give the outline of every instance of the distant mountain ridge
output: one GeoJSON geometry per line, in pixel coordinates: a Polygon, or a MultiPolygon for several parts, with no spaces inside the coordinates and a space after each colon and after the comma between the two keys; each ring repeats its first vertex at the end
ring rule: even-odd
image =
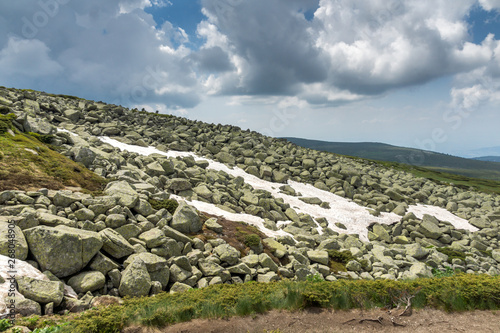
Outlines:
{"type": "Polygon", "coordinates": [[[500,156],[484,156],[480,157],[473,158],[471,159],[482,161],[499,162],[500,162],[500,156]]]}
{"type": "Polygon", "coordinates": [[[446,172],[477,178],[500,180],[500,156],[498,161],[494,161],[481,159],[469,159],[440,153],[410,148],[395,146],[383,143],[367,142],[352,143],[346,142],[331,142],[290,137],[283,138],[302,147],[345,155],[375,160],[381,161],[394,162],[423,167],[437,171],[446,172]]]}

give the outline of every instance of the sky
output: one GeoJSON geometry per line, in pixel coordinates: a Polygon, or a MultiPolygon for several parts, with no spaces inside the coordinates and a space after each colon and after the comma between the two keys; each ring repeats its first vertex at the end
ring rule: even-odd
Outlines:
{"type": "Polygon", "coordinates": [[[318,140],[350,142],[380,142],[465,156],[476,154],[483,148],[500,146],[500,0],[244,0],[18,0],[0,2],[0,85],[74,95],[88,99],[176,115],[212,123],[230,124],[276,137],[298,137],[318,140]]]}

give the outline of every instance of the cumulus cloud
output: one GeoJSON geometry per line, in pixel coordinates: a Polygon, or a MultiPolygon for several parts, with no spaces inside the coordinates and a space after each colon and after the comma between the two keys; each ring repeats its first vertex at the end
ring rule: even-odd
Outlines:
{"type": "Polygon", "coordinates": [[[12,37],[11,37],[4,49],[0,50],[0,76],[16,76],[21,75],[30,78],[34,78],[42,76],[49,76],[59,74],[63,69],[61,65],[52,59],[49,54],[50,52],[49,48],[42,42],[38,40],[22,40],[12,37]]]}
{"type": "MultiPolygon", "coordinates": [[[[264,1],[245,2],[237,0],[204,0],[203,5],[207,19],[198,26],[200,36],[205,37],[207,45],[217,45],[227,53],[235,68],[232,74],[210,77],[210,85],[221,94],[299,95],[312,104],[333,105],[350,102],[404,87],[423,84],[440,77],[467,72],[482,66],[491,59],[492,48],[489,40],[479,44],[470,43],[469,26],[464,19],[476,3],[471,0],[446,0],[435,2],[412,0],[373,1],[351,0],[325,0],[304,2],[294,1],[276,1],[271,4],[264,1]],[[313,21],[309,21],[304,17],[303,12],[315,8],[313,21]]],[[[494,1],[482,1],[484,8],[494,8],[494,1]]]]}
{"type": "Polygon", "coordinates": [[[194,47],[185,31],[167,21],[159,25],[145,9],[153,7],[168,7],[173,4],[167,0],[90,0],[86,1],[20,0],[0,2],[0,29],[8,33],[0,35],[0,71],[4,85],[29,86],[51,75],[50,87],[38,87],[129,105],[152,105],[161,109],[189,109],[201,102],[205,96],[218,95],[262,97],[274,101],[294,96],[316,107],[338,105],[386,94],[395,89],[422,84],[444,76],[458,75],[452,97],[455,103],[471,103],[480,91],[495,91],[500,66],[498,41],[492,34],[480,43],[473,43],[466,17],[475,5],[491,11],[500,8],[499,0],[443,0],[438,2],[415,0],[274,0],[201,0],[201,9],[206,18],[197,25],[197,33],[202,43],[194,47]],[[488,87],[475,81],[481,72],[491,79],[488,87]]]}
{"type": "Polygon", "coordinates": [[[491,10],[500,9],[500,0],[479,0],[479,2],[484,9],[489,11],[491,10]]]}
{"type": "Polygon", "coordinates": [[[168,1],[132,0],[122,0],[104,1],[96,0],[67,2],[63,4],[53,1],[54,6],[48,11],[39,3],[49,3],[50,1],[23,0],[14,2],[1,2],[0,7],[0,25],[5,25],[12,37],[0,45],[0,73],[16,72],[24,76],[25,80],[12,76],[2,76],[3,85],[13,85],[25,87],[33,87],[34,79],[57,74],[51,81],[51,88],[45,86],[44,90],[76,94],[93,99],[99,99],[129,106],[142,105],[147,103],[160,104],[169,109],[191,108],[200,102],[203,88],[186,58],[192,51],[184,45],[188,40],[186,34],[180,29],[175,28],[167,21],[159,28],[152,16],[143,11],[146,7],[167,5],[168,1]],[[37,17],[47,17],[44,21],[37,21],[37,17]],[[15,12],[15,21],[9,17],[15,12]]]}

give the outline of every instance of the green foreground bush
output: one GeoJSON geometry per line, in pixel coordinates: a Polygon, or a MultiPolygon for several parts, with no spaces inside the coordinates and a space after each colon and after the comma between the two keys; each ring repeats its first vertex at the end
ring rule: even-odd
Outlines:
{"type": "MultiPolygon", "coordinates": [[[[66,325],[62,327],[60,332],[110,333],[119,332],[127,326],[135,324],[153,327],[160,327],[197,318],[223,318],[238,315],[246,315],[265,312],[274,309],[296,310],[311,307],[320,307],[338,309],[394,307],[407,296],[415,296],[412,300],[412,306],[416,308],[429,307],[452,311],[462,311],[478,309],[485,310],[500,309],[500,276],[459,274],[449,277],[421,279],[410,281],[401,281],[379,280],[375,281],[357,280],[342,280],[334,282],[318,281],[295,282],[285,281],[263,284],[253,282],[234,285],[216,285],[201,289],[195,289],[175,295],[163,293],[153,297],[126,299],[124,305],[89,310],[73,319],[66,325]]],[[[61,322],[66,322],[65,317],[60,317],[61,322]]]]}

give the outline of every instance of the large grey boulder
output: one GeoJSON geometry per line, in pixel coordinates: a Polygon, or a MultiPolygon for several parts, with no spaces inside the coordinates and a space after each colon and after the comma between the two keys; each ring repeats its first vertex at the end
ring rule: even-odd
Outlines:
{"type": "Polygon", "coordinates": [[[139,200],[139,196],[137,192],[133,189],[129,183],[125,181],[115,181],[109,183],[106,187],[104,191],[105,194],[118,197],[118,205],[125,206],[129,208],[133,208],[139,200]]]}
{"type": "Polygon", "coordinates": [[[71,227],[76,227],[76,222],[72,220],[56,215],[51,214],[49,213],[41,212],[37,212],[36,214],[39,224],[54,227],[59,225],[71,227]]]}
{"type": "Polygon", "coordinates": [[[425,258],[429,253],[429,249],[423,248],[419,243],[415,243],[406,246],[406,254],[418,260],[425,258]]]}
{"type": "Polygon", "coordinates": [[[106,217],[105,222],[106,226],[114,229],[122,226],[126,224],[127,223],[126,216],[122,214],[111,214],[106,217]]]}
{"type": "Polygon", "coordinates": [[[206,260],[201,260],[198,262],[198,266],[200,270],[203,274],[205,276],[216,276],[220,274],[224,271],[224,268],[217,264],[213,262],[206,260]]]}
{"type": "Polygon", "coordinates": [[[307,251],[307,256],[311,261],[319,263],[324,265],[328,265],[329,261],[329,259],[328,252],[323,250],[309,250],[311,251],[307,251]]]}
{"type": "Polygon", "coordinates": [[[134,207],[135,212],[145,217],[155,213],[155,210],[154,210],[149,202],[143,199],[139,199],[139,200],[135,206],[134,207]]]}
{"type": "Polygon", "coordinates": [[[138,258],[142,260],[146,266],[148,272],[150,273],[158,271],[164,269],[168,261],[164,258],[154,254],[146,252],[142,252],[144,253],[139,253],[130,255],[123,263],[124,267],[128,267],[132,262],[138,258]]]}
{"type": "Polygon", "coordinates": [[[442,232],[438,225],[439,221],[434,217],[426,214],[423,217],[422,221],[419,225],[417,231],[423,234],[425,237],[433,239],[438,239],[442,234],[442,232]]]}
{"type": "Polygon", "coordinates": [[[229,153],[225,152],[220,152],[214,156],[220,162],[227,164],[235,164],[236,160],[234,156],[229,153]]]}
{"type": "Polygon", "coordinates": [[[56,133],[56,128],[47,121],[46,119],[37,117],[38,118],[30,117],[32,116],[27,116],[24,120],[23,124],[25,131],[37,133],[43,135],[48,135],[56,133]]]}
{"type": "Polygon", "coordinates": [[[84,268],[103,245],[103,241],[101,237],[98,233],[79,229],[62,226],[58,226],[54,228],[43,226],[38,226],[24,231],[29,248],[40,266],[42,271],[48,270],[58,277],[65,277],[78,272],[84,268]]]}
{"type": "Polygon", "coordinates": [[[165,188],[177,193],[181,191],[189,190],[193,187],[192,186],[188,179],[180,178],[174,178],[168,180],[165,185],[165,188]]]}
{"type": "Polygon", "coordinates": [[[56,306],[60,304],[63,298],[64,294],[64,284],[59,281],[49,281],[41,280],[26,276],[20,276],[16,278],[16,280],[18,286],[18,290],[21,294],[27,298],[42,304],[52,303],[56,306]]]}
{"type": "Polygon", "coordinates": [[[422,262],[416,262],[411,266],[409,271],[405,272],[403,275],[404,278],[410,279],[425,278],[429,278],[433,276],[431,267],[422,262]]]}
{"type": "Polygon", "coordinates": [[[101,289],[105,284],[105,276],[101,272],[97,271],[88,271],[86,272],[82,272],[76,275],[69,279],[68,284],[70,286],[78,293],[85,293],[89,291],[92,292],[101,289]]]}
{"type": "Polygon", "coordinates": [[[233,247],[228,244],[222,244],[216,247],[215,246],[214,252],[219,256],[220,260],[229,264],[229,265],[233,265],[237,264],[241,255],[241,253],[233,247]]]}
{"type": "Polygon", "coordinates": [[[79,146],[75,146],[70,150],[70,154],[72,154],[73,158],[76,162],[82,163],[85,167],[89,168],[93,164],[96,159],[97,155],[96,151],[98,151],[98,150],[87,147],[79,146]]]}
{"type": "Polygon", "coordinates": [[[165,174],[165,171],[162,166],[158,161],[154,161],[154,162],[147,164],[144,168],[146,169],[144,170],[149,176],[154,177],[159,177],[165,174]]]}
{"type": "Polygon", "coordinates": [[[186,284],[179,282],[175,282],[170,289],[169,293],[172,294],[178,293],[180,292],[184,292],[190,289],[192,289],[192,287],[186,284]]]}
{"type": "Polygon", "coordinates": [[[152,248],[159,247],[167,241],[167,240],[163,231],[157,228],[153,228],[141,234],[137,237],[141,240],[145,242],[148,248],[152,248]]]}
{"type": "Polygon", "coordinates": [[[134,249],[132,245],[122,236],[114,230],[109,228],[107,228],[99,232],[100,237],[101,236],[103,244],[102,249],[115,258],[121,258],[129,255],[134,253],[134,249]]]}
{"type": "Polygon", "coordinates": [[[170,227],[180,232],[185,233],[195,233],[201,230],[203,224],[196,210],[196,209],[181,201],[173,216],[172,220],[170,223],[170,227]]]}
{"type": "Polygon", "coordinates": [[[115,262],[100,252],[98,252],[94,257],[90,263],[89,266],[92,270],[101,272],[101,273],[105,275],[110,271],[114,269],[118,269],[120,267],[118,263],[115,262]]]}
{"type": "Polygon", "coordinates": [[[120,285],[118,289],[120,296],[124,297],[125,296],[135,297],[148,296],[151,286],[151,279],[149,274],[147,270],[146,264],[140,258],[136,258],[126,267],[122,274],[120,285]]]}
{"type": "Polygon", "coordinates": [[[28,255],[28,245],[26,241],[25,237],[21,229],[17,225],[5,223],[0,222],[0,254],[3,255],[22,260],[26,259],[28,255]]]}
{"type": "Polygon", "coordinates": [[[64,190],[62,191],[58,191],[54,196],[53,201],[54,205],[62,207],[69,207],[72,203],[83,200],[84,198],[88,198],[90,195],[77,192],[73,192],[64,190]]]}

